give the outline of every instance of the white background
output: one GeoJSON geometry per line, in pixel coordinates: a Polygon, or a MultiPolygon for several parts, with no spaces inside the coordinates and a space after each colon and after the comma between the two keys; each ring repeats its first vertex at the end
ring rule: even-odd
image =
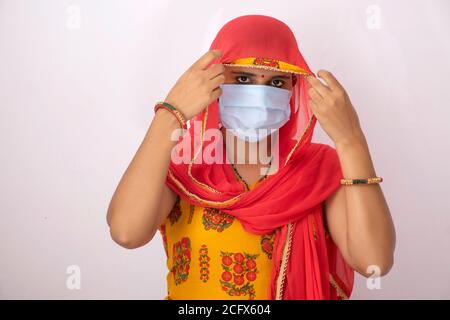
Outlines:
{"type": "MultiPolygon", "coordinates": [[[[273,16],[287,23],[295,33],[302,53],[315,73],[321,68],[330,69],[346,88],[358,113],[371,150],[377,173],[385,179],[382,186],[392,212],[397,231],[396,265],[387,276],[381,279],[381,290],[368,290],[364,278],[357,276],[353,299],[450,298],[450,217],[449,200],[450,112],[449,106],[450,44],[450,1],[365,1],[357,0],[335,1],[114,1],[0,0],[0,220],[0,298],[108,299],[112,298],[161,299],[166,295],[164,251],[159,233],[151,243],[139,249],[127,250],[116,245],[110,238],[105,218],[108,203],[120,178],[138,147],[153,117],[152,104],[164,97],[180,75],[207,49],[220,27],[232,18],[246,14],[264,14],[273,16]],[[70,265],[79,266],[81,273],[81,290],[69,290],[66,285],[70,265]]],[[[313,140],[331,143],[318,125],[313,140]]]]}

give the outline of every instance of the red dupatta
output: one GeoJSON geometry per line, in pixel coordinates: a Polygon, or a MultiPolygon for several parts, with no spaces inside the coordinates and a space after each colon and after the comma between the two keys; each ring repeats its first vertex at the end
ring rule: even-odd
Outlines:
{"type": "Polygon", "coordinates": [[[224,55],[211,63],[268,69],[289,72],[297,75],[290,104],[291,110],[290,120],[279,131],[279,152],[276,156],[279,169],[275,174],[269,176],[250,191],[246,191],[241,182],[237,180],[230,164],[226,162],[209,164],[201,160],[202,153],[224,142],[220,139],[207,139],[205,133],[209,128],[219,129],[218,101],[214,101],[190,121],[189,131],[179,142],[177,147],[189,145],[194,151],[188,162],[179,164],[171,161],[166,182],[171,189],[191,204],[216,208],[237,218],[248,232],[256,234],[266,234],[276,230],[272,257],[273,265],[268,299],[348,299],[352,290],[354,272],[344,260],[325,228],[322,207],[323,202],[340,187],[342,173],[336,150],[330,146],[311,142],[316,119],[308,106],[307,83],[303,75],[313,75],[300,52],[294,35],[288,26],[279,20],[264,15],[248,15],[233,19],[224,25],[211,45],[211,49],[220,49],[224,55]]]}

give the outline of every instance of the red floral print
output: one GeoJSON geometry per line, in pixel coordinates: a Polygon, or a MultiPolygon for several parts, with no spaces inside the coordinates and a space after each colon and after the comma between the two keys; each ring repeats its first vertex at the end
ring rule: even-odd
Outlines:
{"type": "Polygon", "coordinates": [[[225,281],[230,281],[232,278],[232,274],[228,271],[226,271],[222,273],[222,279],[225,281]]]}
{"type": "Polygon", "coordinates": [[[208,249],[207,247],[204,243],[199,250],[200,272],[200,278],[203,282],[207,282],[209,279],[209,268],[210,258],[208,255],[208,249]]]}
{"type": "Polygon", "coordinates": [[[256,273],[252,271],[251,271],[247,273],[246,276],[247,280],[251,281],[255,281],[256,277],[256,273]]]}
{"type": "Polygon", "coordinates": [[[234,260],[239,263],[242,263],[244,261],[244,257],[242,253],[238,253],[234,254],[234,260]]]}
{"type": "Polygon", "coordinates": [[[260,254],[251,254],[244,252],[233,253],[221,251],[221,256],[223,272],[219,281],[223,290],[230,296],[235,296],[248,295],[250,300],[254,300],[256,294],[253,283],[256,279],[259,271],[257,270],[256,259],[260,254]]]}
{"type": "Polygon", "coordinates": [[[256,268],[256,264],[255,260],[251,259],[248,259],[246,263],[247,268],[251,270],[251,269],[255,269],[256,268]]]}
{"type": "Polygon", "coordinates": [[[235,264],[233,268],[233,271],[237,274],[242,274],[244,270],[243,266],[240,264],[235,264]]]}
{"type": "Polygon", "coordinates": [[[269,259],[272,259],[272,255],[274,243],[274,240],[275,232],[270,233],[272,234],[267,234],[262,236],[261,239],[261,248],[263,252],[267,255],[269,259]]]}
{"type": "Polygon", "coordinates": [[[232,224],[234,220],[234,217],[219,210],[215,208],[204,208],[203,213],[203,217],[202,219],[205,230],[216,230],[217,232],[221,232],[232,224]]]}
{"type": "Polygon", "coordinates": [[[173,249],[172,266],[171,271],[174,277],[175,284],[178,285],[187,280],[189,273],[191,257],[191,247],[190,240],[188,237],[184,237],[179,241],[173,244],[173,249]]]}
{"type": "Polygon", "coordinates": [[[254,62],[252,63],[255,65],[260,65],[272,67],[280,69],[279,68],[279,63],[277,60],[261,58],[255,58],[254,62]]]}
{"type": "Polygon", "coordinates": [[[222,259],[222,264],[226,265],[224,266],[229,266],[231,265],[233,260],[232,259],[232,258],[228,256],[224,256],[222,259]]]}

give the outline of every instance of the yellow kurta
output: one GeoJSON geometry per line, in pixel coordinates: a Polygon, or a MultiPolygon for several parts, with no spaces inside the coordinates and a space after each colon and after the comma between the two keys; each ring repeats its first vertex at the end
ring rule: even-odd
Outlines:
{"type": "MultiPolygon", "coordinates": [[[[270,234],[264,235],[256,235],[246,231],[238,219],[217,209],[191,205],[186,201],[177,197],[174,207],[159,229],[163,239],[164,248],[166,252],[168,272],[167,277],[167,283],[168,295],[163,299],[219,299],[248,300],[268,299],[269,286],[272,267],[272,259],[273,242],[276,230],[270,234]]],[[[250,186],[250,190],[256,186],[257,182],[250,186]]]]}

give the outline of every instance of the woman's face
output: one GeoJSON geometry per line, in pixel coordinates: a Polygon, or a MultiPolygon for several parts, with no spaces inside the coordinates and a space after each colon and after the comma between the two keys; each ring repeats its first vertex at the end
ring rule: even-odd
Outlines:
{"type": "Polygon", "coordinates": [[[225,84],[251,84],[266,85],[284,89],[291,90],[293,86],[291,73],[273,71],[249,67],[245,67],[225,66],[225,84]]]}

